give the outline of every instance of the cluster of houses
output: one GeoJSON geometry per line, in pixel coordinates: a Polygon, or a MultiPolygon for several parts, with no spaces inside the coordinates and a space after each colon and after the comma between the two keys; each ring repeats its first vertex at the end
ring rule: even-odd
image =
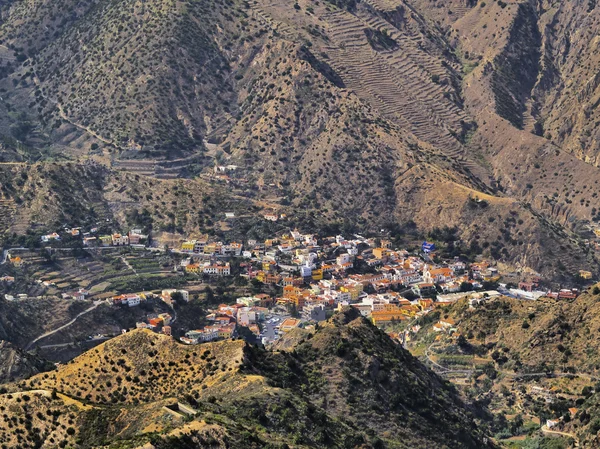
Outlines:
{"type": "MultiPolygon", "coordinates": [[[[143,234],[141,229],[133,229],[124,234],[120,233],[116,233],[108,235],[98,235],[98,228],[92,228],[85,233],[80,227],[75,228],[65,228],[63,236],[68,235],[72,237],[81,237],[84,246],[101,246],[105,247],[112,246],[119,246],[138,245],[142,244],[148,239],[148,235],[143,234]]],[[[61,241],[62,236],[55,232],[53,233],[41,236],[42,243],[49,243],[53,241],[61,241]]]]}
{"type": "Polygon", "coordinates": [[[159,314],[154,314],[148,317],[147,321],[136,322],[136,328],[141,329],[149,329],[155,331],[159,331],[166,335],[171,336],[171,328],[172,316],[168,313],[161,313],[159,314]]]}
{"type": "Polygon", "coordinates": [[[235,335],[239,326],[245,327],[258,339],[265,343],[273,342],[283,334],[299,326],[306,321],[316,321],[309,318],[311,317],[297,318],[286,316],[271,315],[270,307],[274,303],[268,295],[261,294],[256,296],[238,298],[235,304],[230,305],[222,304],[205,318],[210,324],[200,329],[188,331],[180,340],[187,344],[197,344],[218,339],[229,338],[235,335]]]}
{"type": "MultiPolygon", "coordinates": [[[[430,262],[435,254],[435,245],[425,241],[422,246],[423,255],[411,255],[407,250],[393,250],[389,241],[365,238],[356,234],[351,240],[338,236],[318,239],[312,234],[304,234],[296,230],[261,242],[249,239],[246,244],[213,242],[206,236],[181,243],[181,252],[190,255],[180,264],[186,272],[219,276],[231,275],[230,265],[222,260],[228,256],[237,256],[246,259],[241,265],[242,275],[265,284],[273,284],[282,287],[282,295],[272,299],[272,303],[293,308],[306,320],[317,321],[325,319],[328,311],[345,306],[356,307],[377,325],[383,325],[412,318],[431,309],[437,303],[431,299],[437,297],[440,303],[447,304],[461,299],[467,292],[480,290],[486,282],[496,282],[501,278],[498,269],[487,261],[467,264],[457,258],[436,264],[430,262]]],[[[572,290],[565,290],[557,293],[537,291],[537,282],[524,282],[514,289],[505,289],[504,293],[518,298],[535,299],[541,296],[555,296],[562,299],[567,299],[578,293],[572,290]]]]}

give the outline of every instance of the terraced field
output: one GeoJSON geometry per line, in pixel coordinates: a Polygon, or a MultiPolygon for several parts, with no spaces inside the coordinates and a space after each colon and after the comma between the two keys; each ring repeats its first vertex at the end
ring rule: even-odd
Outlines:
{"type": "MultiPolygon", "coordinates": [[[[343,80],[345,86],[385,117],[399,125],[422,142],[436,149],[452,162],[457,171],[464,171],[486,184],[490,181],[489,174],[481,165],[470,157],[463,141],[473,125],[473,120],[463,109],[460,90],[462,66],[454,56],[444,52],[443,36],[423,33],[423,19],[405,8],[401,30],[393,25],[394,13],[398,11],[402,4],[393,0],[367,0],[351,11],[323,5],[313,7],[319,28],[325,30],[325,37],[321,42],[320,53],[343,80]]],[[[264,0],[256,0],[250,7],[270,26],[289,30],[290,18],[280,15],[275,5],[264,0]]],[[[305,25],[293,16],[291,20],[298,20],[294,25],[299,28],[305,25]]],[[[288,38],[293,39],[291,32],[287,32],[288,38]]]]}

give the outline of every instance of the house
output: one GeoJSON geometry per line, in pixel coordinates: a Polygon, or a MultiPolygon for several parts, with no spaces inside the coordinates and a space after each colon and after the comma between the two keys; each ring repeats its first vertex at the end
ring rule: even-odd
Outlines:
{"type": "Polygon", "coordinates": [[[128,236],[129,244],[134,245],[141,244],[139,243],[147,238],[147,235],[143,235],[139,229],[133,229],[135,230],[130,230],[128,236]]]}
{"type": "Polygon", "coordinates": [[[235,256],[240,256],[243,246],[241,243],[233,242],[230,243],[225,245],[222,245],[221,253],[224,255],[235,256]]]}
{"type": "Polygon", "coordinates": [[[102,246],[106,247],[111,245],[112,243],[112,236],[108,235],[102,235],[104,236],[100,236],[99,239],[101,243],[102,246]]]}
{"type": "Polygon", "coordinates": [[[224,263],[226,264],[206,265],[202,266],[202,271],[204,274],[220,276],[230,276],[230,263],[224,263]]]}
{"type": "Polygon", "coordinates": [[[433,331],[438,332],[443,332],[445,330],[444,326],[443,326],[439,323],[435,323],[433,326],[433,331]]]}
{"type": "Polygon", "coordinates": [[[451,318],[447,318],[445,319],[441,319],[439,320],[439,324],[446,329],[452,328],[452,327],[456,326],[456,322],[451,318]]]}
{"type": "Polygon", "coordinates": [[[84,237],[83,240],[83,245],[86,246],[90,246],[96,243],[97,239],[95,236],[90,236],[92,237],[84,237]]]}
{"type": "Polygon", "coordinates": [[[323,273],[324,273],[322,269],[314,269],[316,270],[312,270],[311,276],[314,282],[315,281],[319,281],[323,279],[323,273]]]}
{"type": "Polygon", "coordinates": [[[73,292],[63,293],[62,294],[63,299],[67,299],[80,300],[80,301],[85,300],[86,294],[85,292],[79,291],[71,291],[73,292]]]}
{"type": "Polygon", "coordinates": [[[123,235],[118,233],[114,234],[112,234],[111,239],[113,247],[114,246],[124,246],[129,244],[129,238],[127,235],[123,235]]]}
{"type": "Polygon", "coordinates": [[[430,275],[434,283],[444,283],[449,281],[454,278],[454,273],[451,268],[444,267],[430,270],[430,275]]]}
{"type": "Polygon", "coordinates": [[[592,278],[592,273],[589,271],[583,270],[579,270],[579,275],[582,279],[587,280],[591,280],[592,278]]]}
{"type": "Polygon", "coordinates": [[[276,222],[278,219],[279,218],[277,214],[273,214],[269,213],[268,214],[264,214],[263,216],[265,220],[276,222]]]}
{"type": "Polygon", "coordinates": [[[433,300],[431,299],[424,299],[426,298],[418,300],[418,303],[422,310],[426,310],[432,308],[433,306],[433,300]]]}
{"type": "Polygon", "coordinates": [[[14,277],[10,276],[2,276],[4,277],[0,277],[0,282],[4,282],[5,283],[10,284],[14,283],[15,279],[14,277]]]}
{"type": "Polygon", "coordinates": [[[15,266],[16,267],[21,267],[23,264],[23,260],[18,256],[14,256],[14,257],[9,254],[8,256],[9,262],[15,266]]]}
{"type": "Polygon", "coordinates": [[[182,251],[187,252],[193,252],[194,250],[195,245],[196,241],[194,240],[190,240],[192,241],[187,241],[182,243],[181,248],[182,251]]]}
{"type": "Polygon", "coordinates": [[[380,325],[387,324],[404,320],[407,318],[407,313],[399,308],[394,309],[396,310],[389,310],[373,311],[371,314],[371,319],[374,325],[378,326],[380,325]]]}
{"type": "Polygon", "coordinates": [[[529,292],[532,292],[535,287],[535,284],[532,282],[519,282],[518,286],[518,290],[519,289],[529,292]]]}
{"type": "Polygon", "coordinates": [[[60,240],[60,238],[59,234],[55,233],[50,234],[41,236],[41,241],[45,243],[46,243],[52,240],[60,240]]]}
{"type": "Polygon", "coordinates": [[[373,255],[376,259],[381,260],[387,258],[389,254],[389,250],[386,248],[379,247],[372,250],[373,254],[373,255]]]}
{"type": "Polygon", "coordinates": [[[253,323],[257,322],[257,316],[256,312],[249,307],[244,307],[237,310],[237,320],[238,324],[244,326],[248,326],[253,323]]]}
{"type": "Polygon", "coordinates": [[[112,298],[113,304],[117,305],[121,304],[122,305],[128,305],[129,307],[133,307],[138,306],[141,302],[141,296],[137,294],[125,294],[117,296],[112,298]]]}
{"type": "Polygon", "coordinates": [[[196,274],[200,272],[200,265],[196,263],[189,263],[185,268],[186,273],[194,273],[196,274]]]}
{"type": "Polygon", "coordinates": [[[172,330],[171,326],[165,325],[162,330],[162,332],[164,335],[171,336],[172,334],[172,330]]]}
{"type": "Polygon", "coordinates": [[[150,318],[148,321],[149,325],[155,328],[161,325],[163,320],[157,317],[153,317],[155,318],[150,318]]]}
{"type": "Polygon", "coordinates": [[[235,323],[231,323],[231,324],[219,327],[218,330],[218,334],[219,338],[230,338],[232,337],[235,330],[236,325],[235,323]]]}
{"type": "Polygon", "coordinates": [[[163,325],[167,326],[170,325],[172,318],[172,317],[170,314],[166,313],[162,313],[158,315],[158,318],[162,321],[163,325]]]}

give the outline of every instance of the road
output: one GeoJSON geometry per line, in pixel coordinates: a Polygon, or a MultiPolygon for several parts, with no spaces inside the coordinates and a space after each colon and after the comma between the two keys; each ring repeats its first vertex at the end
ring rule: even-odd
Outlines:
{"type": "Polygon", "coordinates": [[[543,425],[541,429],[542,433],[558,435],[566,437],[571,438],[575,441],[574,445],[575,447],[579,447],[579,439],[573,434],[565,432],[558,431],[556,430],[552,430],[547,427],[547,425],[543,425]]]}
{"type": "Polygon", "coordinates": [[[51,331],[45,333],[39,336],[30,342],[24,349],[29,350],[33,345],[39,341],[52,335],[70,326],[78,320],[82,316],[91,312],[101,305],[105,301],[96,301],[91,307],[87,309],[80,313],[67,323],[51,331]]]}

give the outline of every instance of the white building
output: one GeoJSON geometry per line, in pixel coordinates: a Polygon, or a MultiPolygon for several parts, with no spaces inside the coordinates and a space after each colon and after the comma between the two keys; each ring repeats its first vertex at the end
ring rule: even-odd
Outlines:
{"type": "Polygon", "coordinates": [[[257,318],[256,316],[256,312],[248,307],[244,307],[237,310],[237,320],[239,325],[246,326],[250,324],[255,323],[257,318]]]}
{"type": "Polygon", "coordinates": [[[300,266],[300,275],[303,277],[310,277],[312,274],[312,268],[309,266],[304,265],[300,266]]]}

